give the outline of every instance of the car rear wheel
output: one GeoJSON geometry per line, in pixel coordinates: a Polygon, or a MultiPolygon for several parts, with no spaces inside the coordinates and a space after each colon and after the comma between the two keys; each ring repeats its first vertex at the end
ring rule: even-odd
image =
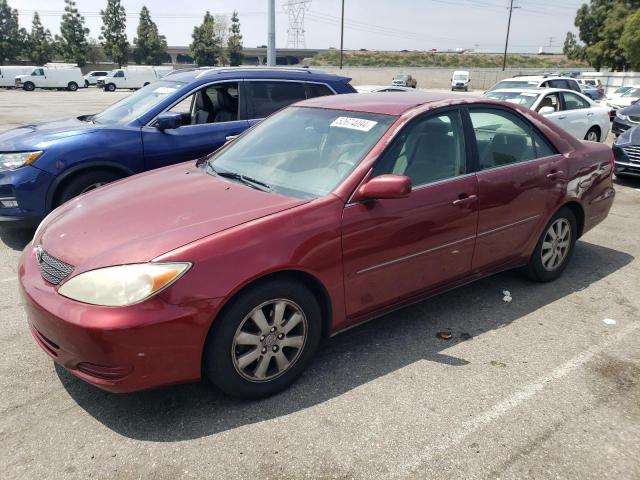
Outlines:
{"type": "Polygon", "coordinates": [[[74,82],[69,82],[67,88],[70,91],[77,91],[78,89],[78,84],[74,82]]]}
{"type": "Polygon", "coordinates": [[[74,177],[65,185],[57,196],[57,200],[54,206],[56,207],[64,203],[81,194],[88,192],[106,184],[122,178],[122,176],[118,173],[110,171],[89,171],[91,172],[81,173],[74,177]]]}
{"type": "Polygon", "coordinates": [[[301,374],[310,361],[318,347],[321,337],[321,313],[319,305],[313,293],[298,282],[285,279],[264,281],[237,295],[214,322],[206,342],[203,365],[206,376],[221,390],[230,395],[243,398],[259,398],[271,395],[287,387],[301,374]]]}
{"type": "Polygon", "coordinates": [[[35,89],[35,85],[31,82],[25,82],[25,84],[23,86],[23,90],[28,91],[32,91],[35,89]]]}
{"type": "Polygon", "coordinates": [[[596,127],[592,127],[592,128],[588,130],[587,134],[585,136],[585,140],[596,142],[600,142],[600,132],[598,128],[596,127]]]}
{"type": "Polygon", "coordinates": [[[526,268],[528,276],[535,281],[548,282],[554,280],[560,276],[566,267],[572,255],[577,237],[577,224],[574,213],[567,207],[563,207],[554,215],[546,226],[541,235],[531,258],[526,268]]]}
{"type": "Polygon", "coordinates": [[[110,92],[114,92],[116,89],[116,88],[115,84],[111,83],[109,83],[105,86],[105,90],[110,92]]]}

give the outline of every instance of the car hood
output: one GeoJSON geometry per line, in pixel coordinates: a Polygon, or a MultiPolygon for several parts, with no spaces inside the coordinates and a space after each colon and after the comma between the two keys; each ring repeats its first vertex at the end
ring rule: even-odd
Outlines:
{"type": "Polygon", "coordinates": [[[69,118],[26,125],[0,133],[0,151],[23,151],[33,149],[46,148],[46,144],[57,139],[91,132],[100,127],[89,122],[80,120],[79,118],[69,118]]]}
{"type": "Polygon", "coordinates": [[[303,204],[309,201],[261,191],[210,175],[188,162],[128,178],[76,198],[58,208],[47,217],[34,238],[34,244],[40,244],[49,254],[77,267],[78,272],[105,266],[149,261],[172,250],[215,233],[303,204]]]}
{"type": "Polygon", "coordinates": [[[614,143],[614,145],[618,146],[635,145],[640,145],[640,127],[634,127],[629,129],[624,132],[618,137],[614,143]]]}
{"type": "Polygon", "coordinates": [[[638,98],[636,97],[619,97],[609,102],[613,105],[619,108],[626,107],[630,106],[632,104],[638,100],[638,98]]]}

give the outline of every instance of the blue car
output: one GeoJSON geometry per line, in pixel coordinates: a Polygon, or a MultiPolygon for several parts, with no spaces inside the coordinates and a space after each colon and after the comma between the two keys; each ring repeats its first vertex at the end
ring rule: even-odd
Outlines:
{"type": "Polygon", "coordinates": [[[97,114],[24,126],[0,133],[0,225],[36,226],[45,215],[59,205],[76,196],[99,186],[130,175],[204,156],[222,146],[228,137],[236,136],[258,121],[283,107],[300,100],[325,95],[355,92],[348,78],[305,68],[239,68],[195,69],[173,73],[141,89],[97,114]]]}

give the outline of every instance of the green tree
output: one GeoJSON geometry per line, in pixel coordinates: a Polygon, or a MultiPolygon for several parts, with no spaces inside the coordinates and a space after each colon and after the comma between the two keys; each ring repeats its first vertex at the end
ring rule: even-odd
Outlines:
{"type": "Polygon", "coordinates": [[[629,66],[634,70],[640,70],[640,9],[627,18],[622,35],[620,39],[620,43],[625,54],[629,66]]]}
{"type": "Polygon", "coordinates": [[[146,6],[143,6],[139,16],[139,24],[137,28],[137,37],[134,38],[134,43],[133,56],[137,64],[160,65],[167,47],[166,37],[159,34],[157,26],[151,19],[150,13],[146,6]]]}
{"type": "Polygon", "coordinates": [[[62,17],[60,28],[61,35],[56,37],[58,48],[60,53],[65,61],[70,62],[75,62],[78,66],[83,67],[87,62],[87,53],[88,43],[87,36],[89,33],[89,29],[85,27],[85,18],[78,12],[75,1],[71,0],[65,0],[65,12],[62,17]]]}
{"type": "Polygon", "coordinates": [[[563,47],[563,53],[571,60],[583,60],[585,54],[584,50],[584,46],[579,44],[576,35],[571,32],[568,32],[565,39],[563,47]]]}
{"type": "Polygon", "coordinates": [[[191,54],[198,66],[214,66],[218,59],[220,52],[220,47],[218,39],[215,34],[215,25],[214,18],[208,10],[204,16],[203,23],[199,26],[194,27],[192,35],[192,42],[190,46],[191,54]]]}
{"type": "Polygon", "coordinates": [[[29,59],[38,65],[42,65],[52,60],[56,49],[51,32],[43,27],[38,12],[35,12],[32,23],[32,28],[27,40],[28,54],[29,59]]]}
{"type": "Polygon", "coordinates": [[[227,46],[229,64],[232,66],[236,66],[241,65],[244,56],[243,51],[242,36],[240,32],[240,24],[237,11],[234,11],[231,20],[230,34],[228,39],[227,46]]]}
{"type": "Polygon", "coordinates": [[[105,61],[106,59],[104,52],[99,42],[95,39],[89,37],[88,41],[86,55],[86,59],[88,63],[97,64],[105,61]]]}
{"type": "Polygon", "coordinates": [[[120,67],[127,64],[129,52],[129,44],[127,40],[125,29],[126,29],[126,13],[124,7],[121,5],[120,0],[107,0],[107,4],[106,9],[100,11],[103,24],[101,28],[101,34],[100,38],[105,54],[115,63],[120,67]]]}
{"type": "MultiPolygon", "coordinates": [[[[6,0],[0,0],[0,66],[7,62],[13,62],[21,55],[24,44],[24,39],[21,35],[21,30],[18,21],[18,11],[15,9],[11,9],[6,0]]],[[[24,34],[24,30],[22,30],[22,35],[24,34]]]]}

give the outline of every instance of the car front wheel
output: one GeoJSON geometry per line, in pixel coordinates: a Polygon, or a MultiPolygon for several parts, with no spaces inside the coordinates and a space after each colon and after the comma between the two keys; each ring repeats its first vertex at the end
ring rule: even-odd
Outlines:
{"type": "Polygon", "coordinates": [[[531,279],[542,282],[548,282],[554,280],[560,276],[566,267],[572,255],[577,237],[577,224],[574,213],[567,207],[563,207],[554,215],[546,226],[541,235],[527,267],[527,274],[531,279]]]}
{"type": "Polygon", "coordinates": [[[207,339],[203,361],[204,370],[208,378],[226,394],[243,398],[259,398],[271,395],[287,387],[301,374],[310,361],[318,347],[321,336],[321,312],[318,302],[312,292],[302,284],[288,279],[263,281],[238,295],[215,320],[207,339]]]}
{"type": "Polygon", "coordinates": [[[599,131],[596,127],[592,127],[587,133],[585,136],[585,140],[589,141],[598,142],[600,141],[600,135],[599,131]]]}

